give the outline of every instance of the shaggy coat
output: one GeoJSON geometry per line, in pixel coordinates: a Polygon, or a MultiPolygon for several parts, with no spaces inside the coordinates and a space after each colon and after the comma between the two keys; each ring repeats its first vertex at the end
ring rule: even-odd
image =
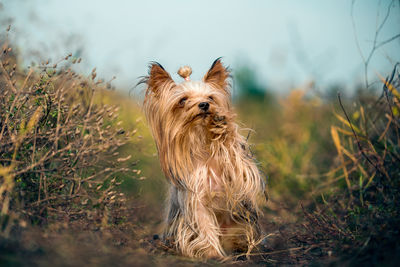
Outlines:
{"type": "Polygon", "coordinates": [[[201,81],[189,81],[186,69],[179,74],[186,79],[183,83],[177,84],[159,63],[150,64],[149,75],[143,80],[147,85],[144,103],[144,111],[157,147],[162,170],[170,183],[164,238],[172,242],[183,255],[191,257],[216,258],[226,257],[229,253],[240,252],[249,253],[259,243],[261,235],[258,222],[260,201],[264,200],[264,182],[251,154],[245,138],[239,134],[239,128],[234,120],[235,116],[232,110],[228,68],[227,70],[218,58],[201,81]]]}

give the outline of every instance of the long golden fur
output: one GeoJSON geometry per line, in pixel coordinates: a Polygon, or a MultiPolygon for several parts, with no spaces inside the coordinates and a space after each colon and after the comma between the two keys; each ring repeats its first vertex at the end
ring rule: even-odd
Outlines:
{"type": "MultiPolygon", "coordinates": [[[[147,85],[144,103],[144,110],[157,146],[161,166],[165,175],[170,182],[170,186],[164,237],[172,242],[183,255],[191,257],[222,258],[233,252],[250,252],[260,240],[261,233],[257,219],[261,213],[259,206],[263,196],[265,184],[253,159],[245,138],[239,134],[239,127],[234,121],[235,116],[232,110],[229,78],[230,74],[218,58],[201,81],[185,81],[177,85],[159,63],[150,64],[149,75],[143,80],[147,85]]],[[[190,68],[180,72],[191,72],[190,68]]]]}

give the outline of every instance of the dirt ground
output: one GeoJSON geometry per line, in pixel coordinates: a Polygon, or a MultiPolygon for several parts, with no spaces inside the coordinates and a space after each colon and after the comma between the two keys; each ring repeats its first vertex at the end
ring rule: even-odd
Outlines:
{"type": "Polygon", "coordinates": [[[159,238],[162,227],[162,204],[158,207],[150,207],[143,203],[132,202],[124,212],[124,221],[115,223],[105,227],[98,224],[81,219],[70,221],[61,221],[45,227],[35,226],[27,228],[14,230],[9,239],[0,239],[0,265],[5,266],[165,266],[169,265],[178,266],[197,266],[232,265],[236,266],[287,265],[301,265],[320,264],[335,261],[336,257],[322,248],[317,244],[312,246],[308,245],[301,233],[301,223],[289,222],[282,219],[288,217],[285,209],[276,203],[270,203],[264,217],[262,219],[262,226],[267,240],[248,259],[244,256],[237,256],[222,263],[213,260],[205,261],[194,260],[177,255],[174,250],[164,245],[159,238]]]}

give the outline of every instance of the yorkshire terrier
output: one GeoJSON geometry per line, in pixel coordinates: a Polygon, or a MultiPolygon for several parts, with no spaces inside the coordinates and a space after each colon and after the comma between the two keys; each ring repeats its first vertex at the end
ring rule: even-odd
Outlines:
{"type": "Polygon", "coordinates": [[[230,73],[228,68],[225,68],[218,57],[201,81],[191,81],[189,77],[192,71],[188,66],[182,67],[177,73],[186,80],[179,84],[174,82],[169,73],[159,64],[155,62],[149,65],[149,75],[142,81],[147,84],[144,103],[144,111],[156,144],[162,169],[170,185],[164,239],[171,241],[178,251],[186,256],[201,258],[224,258],[233,253],[250,253],[261,241],[261,232],[258,221],[261,214],[260,201],[265,201],[264,194],[265,184],[255,163],[246,140],[239,132],[239,128],[234,119],[235,115],[232,109],[231,98],[230,73]]]}

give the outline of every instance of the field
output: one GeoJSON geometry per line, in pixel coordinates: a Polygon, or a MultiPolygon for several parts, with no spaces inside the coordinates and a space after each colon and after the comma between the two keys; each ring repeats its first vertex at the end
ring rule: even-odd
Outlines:
{"type": "MultiPolygon", "coordinates": [[[[3,43],[0,70],[0,264],[10,266],[72,266],[179,265],[222,265],[215,261],[200,261],[181,257],[160,241],[159,236],[162,230],[163,208],[167,185],[159,166],[156,150],[140,107],[140,100],[119,93],[111,84],[98,78],[95,70],[87,77],[73,71],[73,65],[79,63],[81,59],[68,55],[55,64],[44,62],[28,70],[20,68],[18,55],[8,43],[3,43]]],[[[400,76],[396,66],[392,73],[387,73],[378,86],[367,89],[361,86],[351,95],[321,94],[312,83],[294,89],[286,95],[277,96],[249,82],[246,72],[234,72],[241,90],[234,101],[239,121],[244,129],[250,127],[255,131],[243,130],[242,134],[248,137],[260,168],[266,177],[269,198],[262,222],[266,242],[258,251],[248,257],[237,255],[227,260],[224,264],[235,265],[318,265],[329,264],[364,265],[394,265],[400,261],[400,167],[399,129],[400,103],[400,76]]]]}

